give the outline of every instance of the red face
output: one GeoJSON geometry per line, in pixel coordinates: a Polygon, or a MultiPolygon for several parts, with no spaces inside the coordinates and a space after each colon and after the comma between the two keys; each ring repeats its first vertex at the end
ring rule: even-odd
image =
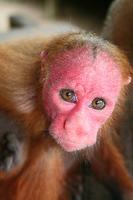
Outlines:
{"type": "Polygon", "coordinates": [[[100,52],[95,56],[93,56],[92,51],[88,48],[79,48],[62,53],[57,56],[50,67],[49,77],[44,86],[43,91],[43,95],[44,107],[47,113],[51,120],[51,125],[49,130],[52,135],[61,146],[67,151],[73,151],[82,149],[88,146],[92,146],[96,143],[98,131],[105,122],[111,115],[118,97],[121,87],[121,75],[116,64],[109,55],[105,52],[100,52]]]}

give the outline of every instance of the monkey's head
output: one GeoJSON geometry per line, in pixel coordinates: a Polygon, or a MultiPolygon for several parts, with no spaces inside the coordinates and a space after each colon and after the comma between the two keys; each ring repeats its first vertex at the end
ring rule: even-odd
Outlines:
{"type": "Polygon", "coordinates": [[[117,48],[105,41],[93,35],[89,35],[81,33],[72,33],[56,39],[49,44],[46,49],[41,55],[42,59],[43,94],[43,102],[44,108],[51,122],[49,129],[49,131],[59,144],[67,151],[73,151],[82,149],[88,146],[92,146],[96,143],[99,130],[106,121],[111,116],[123,87],[130,82],[131,77],[130,72],[129,65],[124,56],[119,52],[117,48]]]}

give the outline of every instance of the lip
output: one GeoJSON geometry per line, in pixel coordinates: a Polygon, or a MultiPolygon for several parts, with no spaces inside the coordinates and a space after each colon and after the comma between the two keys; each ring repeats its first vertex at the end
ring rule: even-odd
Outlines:
{"type": "Polygon", "coordinates": [[[69,152],[74,151],[79,149],[77,145],[74,143],[70,141],[68,142],[61,142],[60,140],[60,144],[65,151],[69,152]]]}
{"type": "Polygon", "coordinates": [[[67,139],[69,138],[60,137],[59,135],[52,133],[54,132],[50,129],[49,128],[48,132],[54,139],[58,145],[60,145],[66,152],[70,152],[79,150],[83,149],[87,147],[87,143],[85,146],[84,143],[81,142],[79,145],[78,142],[70,140],[67,139]]]}

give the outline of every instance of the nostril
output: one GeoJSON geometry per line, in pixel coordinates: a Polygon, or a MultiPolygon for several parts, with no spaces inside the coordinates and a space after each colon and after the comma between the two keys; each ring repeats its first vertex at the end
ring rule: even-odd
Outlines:
{"type": "Polygon", "coordinates": [[[66,130],[70,130],[71,128],[71,123],[68,122],[70,122],[69,119],[65,119],[63,124],[63,128],[66,130]]]}

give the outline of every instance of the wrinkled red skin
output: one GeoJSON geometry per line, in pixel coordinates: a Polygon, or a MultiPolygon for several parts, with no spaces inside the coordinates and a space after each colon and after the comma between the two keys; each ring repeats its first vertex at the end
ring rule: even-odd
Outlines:
{"type": "Polygon", "coordinates": [[[44,107],[52,121],[50,128],[50,132],[61,146],[67,151],[72,151],[79,150],[92,145],[96,143],[97,138],[97,134],[99,129],[111,115],[113,110],[119,93],[121,88],[121,75],[118,69],[118,66],[106,52],[99,52],[95,59],[93,56],[90,48],[83,47],[76,49],[59,54],[53,62],[50,69],[49,78],[43,89],[44,107]],[[60,95],[60,89],[72,89],[76,94],[77,98],[77,102],[73,103],[67,102],[62,99],[60,95]],[[91,105],[92,100],[97,97],[105,99],[106,103],[106,107],[102,110],[97,110],[92,108],[91,105]]]}

